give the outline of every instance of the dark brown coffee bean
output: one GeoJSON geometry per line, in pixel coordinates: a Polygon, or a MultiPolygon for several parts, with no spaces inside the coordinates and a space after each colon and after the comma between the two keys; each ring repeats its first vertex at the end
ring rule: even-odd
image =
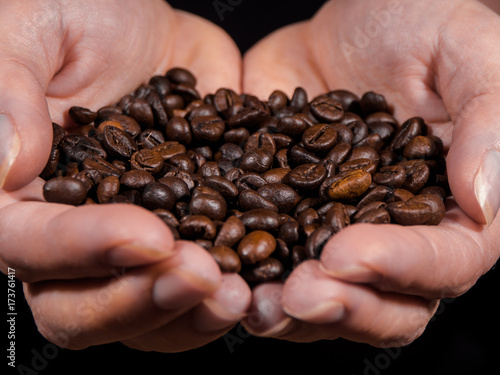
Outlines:
{"type": "Polygon", "coordinates": [[[299,242],[300,232],[299,234],[300,227],[299,223],[295,220],[291,220],[293,221],[288,221],[281,224],[277,237],[285,241],[288,246],[293,246],[299,242]]]}
{"type": "Polygon", "coordinates": [[[193,119],[191,123],[191,130],[194,138],[200,142],[205,143],[210,143],[218,141],[221,137],[225,129],[225,125],[223,121],[220,117],[216,116],[198,116],[193,119]]]}
{"type": "Polygon", "coordinates": [[[289,100],[288,96],[282,91],[280,90],[274,90],[269,97],[268,102],[268,106],[274,111],[285,108],[288,104],[289,100]]]}
{"type": "Polygon", "coordinates": [[[368,204],[374,202],[381,201],[388,202],[394,199],[395,190],[390,187],[382,185],[380,185],[370,188],[358,202],[357,206],[358,208],[363,207],[368,204]]]}
{"type": "Polygon", "coordinates": [[[145,99],[150,106],[153,116],[155,125],[163,130],[165,128],[168,122],[168,115],[164,107],[161,99],[158,93],[153,91],[147,95],[145,99]]]}
{"type": "Polygon", "coordinates": [[[190,212],[194,215],[203,215],[208,217],[212,220],[224,220],[227,212],[227,204],[223,196],[215,190],[208,187],[201,186],[194,189],[189,205],[190,212]]]}
{"type": "Polygon", "coordinates": [[[103,131],[103,145],[110,155],[112,155],[118,158],[126,159],[130,159],[133,154],[138,151],[138,147],[135,141],[129,134],[122,130],[114,126],[106,126],[103,131]]]}
{"type": "Polygon", "coordinates": [[[359,215],[355,221],[357,223],[383,224],[390,223],[391,219],[389,212],[382,208],[374,209],[366,211],[363,214],[359,215]]]}
{"type": "Polygon", "coordinates": [[[280,224],[280,220],[279,215],[275,211],[268,209],[253,209],[243,213],[240,219],[245,226],[250,231],[262,230],[270,232],[279,230],[280,224]]]}
{"type": "Polygon", "coordinates": [[[143,192],[142,199],[144,205],[147,209],[152,210],[161,209],[170,210],[174,207],[176,198],[175,195],[169,187],[161,183],[157,182],[154,182],[149,184],[145,187],[143,192]]]}
{"type": "Polygon", "coordinates": [[[355,94],[350,91],[340,89],[342,90],[336,90],[328,92],[327,96],[341,103],[343,108],[345,112],[353,112],[357,113],[361,111],[360,104],[360,98],[355,94]]]}
{"type": "Polygon", "coordinates": [[[40,177],[45,180],[46,180],[52,176],[56,171],[60,160],[60,152],[59,148],[55,147],[53,147],[50,154],[49,158],[43,171],[41,172],[40,177]]]}
{"type": "Polygon", "coordinates": [[[164,162],[160,152],[155,151],[155,149],[143,149],[133,154],[130,161],[132,169],[138,170],[142,170],[153,174],[158,173],[162,169],[164,162]]]}
{"type": "Polygon", "coordinates": [[[228,160],[234,162],[241,158],[243,155],[243,149],[237,145],[232,143],[226,143],[219,147],[219,151],[214,155],[214,159],[217,161],[222,160],[228,160]]]}
{"type": "Polygon", "coordinates": [[[238,145],[244,144],[250,136],[250,132],[245,128],[234,128],[236,129],[231,129],[224,133],[224,138],[225,142],[230,143],[232,143],[238,145]]]}
{"type": "Polygon", "coordinates": [[[305,130],[314,125],[304,114],[300,113],[296,113],[291,116],[284,117],[278,121],[276,129],[277,132],[291,137],[301,137],[305,130]]]}
{"type": "Polygon", "coordinates": [[[87,159],[83,160],[81,166],[83,170],[93,170],[97,172],[104,178],[111,176],[117,177],[121,177],[122,173],[114,164],[110,163],[103,159],[99,158],[93,159],[87,159]]]}
{"type": "Polygon", "coordinates": [[[281,168],[285,168],[289,169],[288,156],[288,149],[281,149],[275,154],[274,163],[277,167],[281,168]]]}
{"type": "Polygon", "coordinates": [[[425,185],[429,181],[430,175],[430,171],[429,167],[425,164],[417,164],[408,168],[406,171],[406,179],[402,187],[407,190],[416,195],[425,185]]]}
{"type": "Polygon", "coordinates": [[[302,138],[302,142],[305,148],[310,151],[321,154],[326,154],[336,145],[337,141],[337,131],[331,125],[325,124],[318,124],[311,127],[304,131],[302,138]]]}
{"type": "Polygon", "coordinates": [[[157,180],[157,181],[166,185],[171,189],[175,196],[177,201],[188,200],[191,194],[188,184],[182,178],[170,176],[166,176],[157,180]]]}
{"type": "Polygon", "coordinates": [[[254,264],[268,258],[276,249],[276,241],[273,235],[264,231],[253,231],[246,235],[240,242],[238,246],[237,251],[242,260],[243,263],[248,264],[254,264]]]}
{"type": "Polygon", "coordinates": [[[284,213],[288,213],[293,212],[300,201],[301,197],[294,189],[287,185],[277,183],[279,184],[268,184],[261,187],[256,192],[267,200],[275,204],[278,208],[280,212],[284,213]]]}
{"type": "Polygon", "coordinates": [[[279,208],[270,200],[266,199],[259,194],[255,190],[245,189],[247,190],[242,190],[239,194],[238,200],[241,211],[246,211],[259,208],[264,209],[273,210],[271,211],[279,212],[279,208]]]}
{"type": "Polygon", "coordinates": [[[416,136],[408,142],[404,149],[403,154],[405,158],[410,159],[431,159],[437,156],[437,150],[436,146],[434,142],[430,137],[422,136],[416,136]]]}
{"type": "Polygon", "coordinates": [[[243,150],[246,152],[261,151],[273,157],[277,150],[275,142],[273,137],[269,133],[261,131],[259,131],[252,134],[247,141],[243,150]]]}
{"type": "Polygon", "coordinates": [[[356,159],[345,162],[338,166],[338,170],[340,174],[345,173],[352,171],[361,170],[367,172],[371,175],[374,175],[377,169],[378,163],[378,159],[375,160],[371,159],[365,158],[363,159],[356,159]]]}
{"type": "Polygon", "coordinates": [[[119,123],[122,127],[130,136],[134,138],[138,136],[141,132],[142,130],[138,122],[133,118],[132,117],[121,114],[114,114],[107,117],[106,118],[107,121],[114,121],[119,123]]]}
{"type": "Polygon", "coordinates": [[[325,216],[325,219],[323,220],[323,224],[328,226],[333,229],[333,234],[338,232],[349,225],[350,225],[350,217],[346,210],[346,206],[338,202],[332,202],[332,203],[325,216]]]}
{"type": "Polygon", "coordinates": [[[327,176],[327,171],[322,164],[302,164],[291,171],[286,175],[284,179],[284,183],[291,186],[293,188],[303,192],[312,192],[316,190],[321,184],[327,176]]]}
{"type": "Polygon", "coordinates": [[[318,121],[332,123],[341,120],[344,115],[344,110],[341,103],[335,100],[330,97],[323,95],[313,99],[310,105],[311,112],[318,121]]]}
{"type": "Polygon", "coordinates": [[[124,173],[123,174],[120,180],[121,185],[131,189],[143,189],[147,185],[155,181],[155,179],[150,173],[143,170],[132,170],[124,173]]]}
{"type": "Polygon", "coordinates": [[[163,221],[171,228],[178,228],[180,224],[179,220],[176,217],[171,211],[162,209],[157,209],[152,212],[157,216],[163,221]]]}
{"type": "Polygon", "coordinates": [[[219,266],[222,272],[227,273],[239,273],[242,267],[240,258],[236,252],[232,248],[225,246],[213,246],[209,251],[219,266]]]}
{"type": "Polygon", "coordinates": [[[234,105],[241,104],[242,100],[238,94],[232,90],[227,88],[221,88],[216,91],[214,98],[214,104],[217,111],[223,115],[227,115],[229,111],[234,105]]]}
{"type": "Polygon", "coordinates": [[[422,193],[408,200],[413,203],[421,202],[429,206],[432,214],[430,219],[424,223],[427,225],[437,225],[441,222],[444,217],[446,212],[446,208],[442,199],[438,196],[434,194],[426,194],[422,193]]]}
{"type": "Polygon", "coordinates": [[[217,191],[229,202],[233,201],[237,199],[239,194],[239,191],[235,184],[223,177],[219,176],[212,176],[205,179],[204,182],[205,186],[209,187],[217,191]]]}
{"type": "Polygon", "coordinates": [[[137,140],[137,143],[140,147],[145,148],[151,149],[165,142],[165,139],[162,132],[156,129],[147,129],[140,134],[137,140]]]}
{"type": "Polygon", "coordinates": [[[238,166],[240,168],[246,172],[257,173],[263,173],[269,169],[272,165],[273,161],[273,156],[264,151],[260,150],[256,150],[244,153],[239,161],[238,166]]]}
{"type": "Polygon", "coordinates": [[[262,178],[268,183],[282,183],[285,176],[290,172],[290,168],[274,168],[267,171],[262,174],[262,178]]]}
{"type": "Polygon", "coordinates": [[[279,280],[282,276],[284,272],[284,267],[282,263],[277,259],[273,258],[268,258],[250,267],[246,267],[243,272],[243,276],[245,280],[250,283],[262,283],[274,281],[279,280]]]}
{"type": "Polygon", "coordinates": [[[110,203],[111,199],[119,193],[120,189],[120,181],[118,177],[111,176],[102,180],[98,186],[97,191],[97,196],[99,203],[103,204],[106,203],[110,203]]]}
{"type": "Polygon", "coordinates": [[[294,145],[290,150],[288,154],[288,161],[290,165],[297,166],[304,164],[317,164],[322,160],[314,153],[309,151],[303,147],[298,145],[294,145]]]}
{"type": "Polygon", "coordinates": [[[326,159],[331,160],[334,165],[337,166],[341,165],[345,160],[347,160],[349,154],[350,154],[352,147],[350,144],[344,143],[339,143],[330,151],[326,157],[326,159]]]}
{"type": "Polygon", "coordinates": [[[82,162],[86,159],[94,159],[98,158],[107,159],[107,153],[98,141],[94,139],[85,136],[79,135],[67,135],[61,140],[60,145],[61,150],[72,160],[76,162],[82,162]]]}
{"type": "Polygon", "coordinates": [[[220,229],[214,243],[215,246],[226,246],[231,247],[235,245],[245,236],[246,232],[245,227],[240,218],[233,216],[229,216],[220,229]]]}
{"type": "Polygon", "coordinates": [[[217,232],[216,227],[213,221],[209,218],[205,216],[201,215],[188,215],[190,216],[183,217],[178,228],[179,232],[184,238],[199,239],[213,240],[215,237],[217,232]]]}
{"type": "Polygon", "coordinates": [[[69,109],[69,116],[72,120],[78,124],[82,125],[86,125],[91,123],[96,120],[97,116],[97,113],[87,108],[75,106],[74,106],[69,109]]]}
{"type": "Polygon", "coordinates": [[[76,206],[82,204],[85,200],[87,196],[87,189],[84,183],[78,179],[66,177],[58,177],[50,180],[45,183],[43,189],[43,196],[47,202],[63,204],[76,206]]]}
{"type": "Polygon", "coordinates": [[[323,225],[314,230],[314,231],[307,239],[305,243],[305,253],[307,257],[312,259],[320,256],[324,246],[330,239],[334,235],[334,231],[331,227],[327,225],[323,225]]]}
{"type": "Polygon", "coordinates": [[[414,197],[414,194],[409,191],[405,189],[400,188],[396,188],[395,190],[394,188],[394,196],[392,200],[391,200],[387,202],[394,201],[406,201],[411,198],[414,197]]]}
{"type": "Polygon", "coordinates": [[[154,114],[152,109],[150,105],[146,99],[136,98],[130,104],[128,111],[130,116],[140,125],[143,130],[151,128],[154,126],[154,114]]]}
{"type": "Polygon", "coordinates": [[[367,91],[362,97],[360,102],[361,108],[364,114],[367,115],[378,112],[388,112],[389,108],[386,100],[384,96],[378,93],[371,91],[367,91]]]}
{"type": "Polygon", "coordinates": [[[426,135],[427,127],[423,119],[419,117],[413,117],[404,122],[401,127],[396,133],[391,143],[391,147],[393,151],[398,152],[402,152],[406,146],[411,140],[417,136],[422,135],[426,135]]]}
{"type": "Polygon", "coordinates": [[[393,221],[398,224],[405,225],[424,225],[433,218],[433,214],[431,206],[425,203],[417,202],[412,201],[412,199],[405,201],[401,201],[393,202],[388,204],[387,209],[393,221]]]}
{"type": "Polygon", "coordinates": [[[183,68],[176,67],[170,69],[165,76],[168,80],[170,82],[174,84],[183,84],[187,85],[191,87],[195,87],[197,83],[196,77],[189,71],[183,68]]]}
{"type": "Polygon", "coordinates": [[[338,178],[338,180],[330,185],[328,192],[329,197],[334,200],[348,200],[356,198],[360,196],[366,192],[370,185],[372,181],[370,173],[360,170],[354,170],[338,178]]]}
{"type": "Polygon", "coordinates": [[[157,76],[159,75],[151,77],[151,78],[149,82],[149,85],[153,86],[158,94],[159,94],[161,98],[171,93],[172,90],[170,82],[165,76],[157,76]]]}
{"type": "Polygon", "coordinates": [[[196,169],[196,166],[192,160],[185,154],[178,154],[171,157],[168,161],[168,163],[179,170],[182,171],[189,173],[194,173],[196,169]]]}
{"type": "Polygon", "coordinates": [[[367,212],[372,210],[385,209],[386,209],[387,205],[387,203],[383,201],[373,201],[371,202],[361,206],[358,205],[358,209],[356,213],[354,214],[353,219],[356,223],[357,222],[359,218],[367,212]]]}
{"type": "Polygon", "coordinates": [[[401,166],[395,165],[391,165],[393,166],[389,166],[381,168],[379,170],[373,177],[373,182],[380,185],[384,185],[393,188],[397,188],[401,187],[404,183],[406,179],[406,173],[405,169],[401,166]]]}

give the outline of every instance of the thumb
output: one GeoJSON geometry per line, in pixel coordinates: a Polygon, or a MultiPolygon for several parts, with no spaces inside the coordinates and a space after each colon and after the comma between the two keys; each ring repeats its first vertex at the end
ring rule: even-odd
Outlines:
{"type": "Polygon", "coordinates": [[[37,177],[43,169],[48,159],[51,147],[52,137],[52,125],[43,88],[26,66],[16,62],[1,62],[0,67],[0,188],[7,190],[16,190],[24,186],[37,177]]]}
{"type": "Polygon", "coordinates": [[[451,191],[458,204],[471,218],[480,223],[492,224],[500,208],[500,108],[498,104],[500,97],[500,38],[494,36],[500,35],[500,18],[485,7],[477,3],[466,3],[464,11],[467,15],[469,27],[464,28],[462,22],[456,22],[441,34],[440,47],[437,58],[438,89],[442,94],[443,101],[451,116],[454,126],[451,145],[448,154],[448,175],[451,191]]]}

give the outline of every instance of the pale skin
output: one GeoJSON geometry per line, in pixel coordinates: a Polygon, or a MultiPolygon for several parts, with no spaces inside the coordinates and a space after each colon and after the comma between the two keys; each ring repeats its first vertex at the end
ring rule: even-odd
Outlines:
{"type": "Polygon", "coordinates": [[[10,266],[25,284],[25,293],[41,333],[56,344],[75,349],[117,341],[138,349],[172,352],[198,347],[218,338],[240,321],[254,334],[301,342],[341,337],[378,346],[406,345],[421,335],[441,298],[463,295],[496,261],[500,254],[500,219],[476,196],[477,186],[489,178],[477,178],[485,153],[500,148],[497,101],[500,21],[497,15],[475,1],[459,1],[451,8],[446,1],[393,2],[386,0],[370,1],[370,8],[361,1],[331,1],[310,21],[287,27],[261,41],[241,59],[234,42],[220,29],[194,16],[172,10],[162,0],[141,1],[119,0],[0,2],[0,22],[10,33],[1,33],[0,114],[0,135],[8,145],[0,173],[0,264],[4,273],[10,266]],[[417,114],[424,117],[449,150],[449,179],[454,196],[445,219],[438,227],[354,226],[340,232],[328,243],[320,260],[305,262],[285,282],[260,285],[252,294],[240,276],[222,274],[206,252],[191,242],[175,242],[163,223],[146,211],[136,207],[70,207],[43,203],[38,175],[50,150],[52,121],[67,124],[62,114],[75,104],[98,108],[129,92],[152,75],[174,66],[190,68],[199,79],[199,90],[204,94],[223,86],[258,95],[264,101],[276,87],[290,94],[300,85],[312,96],[340,87],[359,93],[369,90],[384,92],[400,121],[417,114]],[[390,11],[390,16],[377,31],[365,27],[374,17],[372,12],[390,11]],[[351,37],[356,24],[369,37],[369,45],[351,37]],[[31,23],[15,22],[32,14],[31,23]]]}

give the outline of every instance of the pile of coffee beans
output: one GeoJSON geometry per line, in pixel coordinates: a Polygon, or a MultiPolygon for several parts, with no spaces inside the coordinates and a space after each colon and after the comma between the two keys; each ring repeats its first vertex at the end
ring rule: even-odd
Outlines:
{"type": "Polygon", "coordinates": [[[299,86],[290,97],[278,89],[265,101],[223,87],[202,98],[196,88],[197,79],[191,72],[182,68],[173,68],[163,76],[156,76],[116,103],[96,110],[74,106],[69,111],[69,116],[77,126],[69,133],[55,123],[52,153],[41,178],[45,179],[44,196],[47,201],[72,205],[97,204],[134,204],[148,209],[164,221],[177,239],[188,239],[196,242],[212,254],[223,272],[240,273],[251,286],[266,281],[284,279],[301,261],[318,257],[327,241],[346,226],[357,223],[413,225],[438,225],[445,213],[444,199],[449,195],[442,141],[430,134],[423,119],[415,116],[399,124],[384,96],[371,91],[359,96],[347,90],[337,90],[312,98],[299,86]]]}

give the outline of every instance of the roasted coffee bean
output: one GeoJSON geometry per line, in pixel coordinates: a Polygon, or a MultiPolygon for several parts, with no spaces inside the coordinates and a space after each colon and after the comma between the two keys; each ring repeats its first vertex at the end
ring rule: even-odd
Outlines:
{"type": "Polygon", "coordinates": [[[317,258],[320,256],[324,246],[330,239],[334,235],[334,231],[331,227],[327,225],[323,225],[316,229],[314,231],[307,239],[305,243],[305,253],[308,258],[317,258]]]}
{"type": "Polygon", "coordinates": [[[283,275],[284,271],[284,267],[282,263],[278,260],[274,258],[268,258],[259,262],[255,265],[251,267],[247,267],[243,273],[243,277],[250,283],[263,283],[277,280],[283,275]]]}
{"type": "Polygon", "coordinates": [[[191,130],[194,138],[200,142],[205,143],[210,143],[218,141],[221,138],[225,128],[225,124],[221,118],[217,116],[198,116],[193,119],[191,123],[191,130]]]}
{"type": "Polygon", "coordinates": [[[344,110],[341,103],[335,100],[330,97],[322,95],[316,98],[310,103],[311,112],[318,121],[332,123],[341,120],[344,115],[344,110]]]}
{"type": "Polygon", "coordinates": [[[191,87],[195,87],[197,83],[196,77],[189,71],[183,68],[178,67],[172,68],[168,71],[165,76],[168,80],[170,82],[174,84],[184,84],[191,87]]]}
{"type": "Polygon", "coordinates": [[[103,159],[99,158],[93,159],[87,159],[83,160],[81,166],[83,170],[92,170],[97,172],[104,178],[111,176],[117,177],[121,177],[122,173],[115,165],[103,159]]]}
{"type": "Polygon", "coordinates": [[[170,210],[174,207],[176,198],[175,195],[169,187],[161,183],[157,182],[154,182],[149,184],[145,187],[143,192],[142,199],[144,205],[147,209],[152,210],[161,209],[170,210]]]}
{"type": "Polygon", "coordinates": [[[190,216],[183,217],[178,228],[180,234],[186,238],[213,240],[215,238],[217,231],[216,227],[213,221],[209,218],[205,216],[201,215],[188,215],[190,216]]]}
{"type": "Polygon", "coordinates": [[[332,202],[332,203],[325,216],[325,219],[323,220],[323,224],[328,226],[333,229],[333,234],[338,232],[349,225],[350,225],[350,217],[346,210],[346,206],[338,202],[332,202]]]}
{"type": "Polygon", "coordinates": [[[247,153],[250,152],[261,151],[267,154],[272,157],[274,156],[277,150],[275,141],[273,137],[269,133],[261,131],[257,131],[250,136],[247,141],[243,150],[247,153]]]}
{"type": "Polygon", "coordinates": [[[153,149],[142,149],[132,155],[130,160],[131,168],[137,170],[142,170],[153,174],[158,173],[163,168],[164,162],[161,153],[153,149]]]}
{"type": "Polygon", "coordinates": [[[77,206],[81,204],[85,201],[87,194],[87,189],[84,183],[78,179],[66,177],[58,177],[50,180],[44,185],[43,192],[44,197],[47,202],[71,205],[77,206]]]}
{"type": "Polygon", "coordinates": [[[120,158],[125,159],[130,159],[134,153],[138,151],[138,147],[135,141],[129,134],[122,130],[114,126],[106,126],[103,131],[103,145],[110,155],[120,158]]]}
{"type": "Polygon", "coordinates": [[[243,213],[240,219],[245,226],[250,231],[262,230],[270,232],[277,231],[280,226],[280,218],[277,212],[269,209],[253,209],[243,213]]]}
{"type": "Polygon", "coordinates": [[[362,111],[365,115],[369,115],[378,112],[388,112],[389,107],[386,100],[384,96],[378,93],[371,91],[367,91],[362,97],[360,103],[362,111]]]}
{"type": "Polygon", "coordinates": [[[235,184],[223,177],[219,176],[210,176],[204,180],[204,184],[208,187],[213,189],[219,192],[228,202],[233,201],[237,199],[239,194],[239,191],[235,184]]]}
{"type": "Polygon", "coordinates": [[[202,97],[196,87],[196,77],[183,68],[177,67],[154,77],[114,103],[93,111],[83,107],[71,107],[69,117],[79,125],[69,136],[60,125],[54,124],[51,156],[40,176],[47,180],[43,191],[48,200],[70,204],[134,204],[148,209],[165,223],[176,240],[190,240],[209,251],[223,272],[238,273],[251,285],[274,280],[284,281],[289,273],[305,260],[319,257],[324,246],[331,237],[348,226],[360,223],[412,225],[437,225],[443,220],[445,212],[444,200],[451,194],[447,180],[443,141],[427,132],[427,126],[421,117],[413,117],[399,125],[383,95],[370,91],[358,95],[347,90],[334,90],[308,100],[307,91],[297,86],[290,100],[284,92],[276,90],[264,101],[249,93],[238,94],[231,89],[221,88],[202,97]]]}
{"type": "Polygon", "coordinates": [[[284,178],[284,183],[291,186],[293,188],[303,192],[312,192],[316,190],[321,184],[327,176],[327,171],[322,164],[303,164],[291,170],[284,178]]]}
{"type": "Polygon", "coordinates": [[[120,189],[120,181],[118,177],[111,176],[102,180],[99,184],[97,190],[97,196],[99,203],[110,203],[113,197],[114,197],[119,193],[120,189]]]}
{"type": "Polygon", "coordinates": [[[240,258],[236,252],[231,248],[227,246],[215,246],[209,249],[209,253],[212,255],[219,266],[222,272],[227,273],[239,273],[242,267],[240,258]]]}
{"type": "Polygon", "coordinates": [[[274,211],[279,213],[279,208],[270,200],[263,197],[258,193],[253,190],[247,189],[240,192],[239,195],[238,200],[241,211],[246,211],[258,208],[266,209],[274,211]]]}
{"type": "Polygon", "coordinates": [[[326,154],[336,145],[337,141],[337,131],[331,125],[325,124],[317,124],[307,129],[303,134],[302,138],[302,142],[307,150],[317,153],[322,154],[326,154]]]}
{"type": "Polygon", "coordinates": [[[246,230],[244,225],[240,218],[233,216],[229,216],[220,229],[214,242],[214,246],[225,246],[232,247],[238,243],[246,234],[246,230]]]}
{"type": "Polygon", "coordinates": [[[91,123],[95,121],[97,117],[97,113],[87,108],[76,106],[74,106],[70,108],[68,112],[71,119],[78,124],[82,125],[86,125],[91,123]]]}
{"type": "Polygon", "coordinates": [[[242,260],[243,263],[248,264],[254,264],[268,258],[276,249],[276,241],[274,236],[265,231],[258,230],[249,233],[243,237],[238,246],[237,251],[242,260]]]}
{"type": "Polygon", "coordinates": [[[289,186],[284,184],[277,183],[275,184],[267,184],[261,187],[257,191],[257,193],[267,200],[275,204],[278,208],[280,212],[287,213],[293,212],[295,208],[298,204],[301,199],[301,197],[294,189],[289,186]]]}
{"type": "Polygon", "coordinates": [[[263,173],[268,170],[271,166],[273,162],[273,156],[262,150],[255,150],[253,151],[245,152],[239,160],[238,167],[247,172],[259,173],[263,173]]]}
{"type": "Polygon", "coordinates": [[[124,173],[123,174],[120,180],[120,182],[122,185],[131,189],[143,189],[147,185],[153,182],[155,182],[155,178],[148,172],[141,170],[132,170],[124,173]]]}
{"type": "Polygon", "coordinates": [[[383,185],[394,188],[398,188],[402,186],[406,179],[406,173],[405,169],[401,166],[396,165],[394,166],[389,166],[381,168],[373,177],[373,182],[380,185],[383,185]]]}
{"type": "Polygon", "coordinates": [[[60,142],[60,147],[64,154],[68,156],[72,160],[76,162],[82,162],[86,159],[92,159],[99,158],[106,159],[108,155],[100,143],[96,140],[89,137],[84,136],[80,135],[66,135],[60,142]]]}
{"type": "Polygon", "coordinates": [[[148,129],[141,133],[137,139],[137,143],[140,147],[145,148],[151,149],[165,142],[165,139],[162,132],[156,129],[148,129]]]}
{"type": "Polygon", "coordinates": [[[189,205],[189,209],[192,215],[203,215],[208,217],[212,220],[224,220],[227,212],[227,204],[223,196],[215,190],[208,187],[197,187],[193,191],[189,205]]]}
{"type": "Polygon", "coordinates": [[[348,200],[356,198],[365,193],[370,186],[372,179],[370,173],[360,170],[355,170],[338,177],[338,180],[331,184],[328,190],[329,197],[334,200],[348,200]]]}
{"type": "Polygon", "coordinates": [[[391,147],[393,151],[398,152],[402,152],[408,143],[414,138],[421,135],[426,135],[427,127],[423,119],[419,117],[413,117],[404,122],[401,127],[396,133],[391,143],[391,147]]]}

